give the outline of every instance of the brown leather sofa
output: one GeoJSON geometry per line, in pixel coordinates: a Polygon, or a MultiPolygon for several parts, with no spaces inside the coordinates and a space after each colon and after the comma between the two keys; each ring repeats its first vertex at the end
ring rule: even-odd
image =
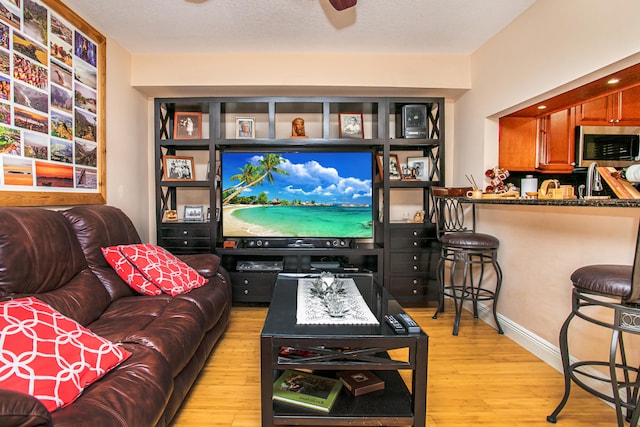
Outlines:
{"type": "Polygon", "coordinates": [[[228,274],[219,264],[220,259],[214,254],[185,255],[180,258],[210,280],[207,284],[188,293],[172,297],[168,295],[148,296],[138,294],[122,281],[104,259],[100,248],[122,244],[140,243],[140,238],[129,218],[118,208],[107,206],[82,206],[60,211],[38,208],[0,208],[0,301],[25,296],[34,296],[103,337],[123,345],[133,355],[88,388],[72,403],[51,413],[34,397],[0,389],[0,426],[166,426],[171,421],[228,325],[231,305],[231,289],[228,274]]]}

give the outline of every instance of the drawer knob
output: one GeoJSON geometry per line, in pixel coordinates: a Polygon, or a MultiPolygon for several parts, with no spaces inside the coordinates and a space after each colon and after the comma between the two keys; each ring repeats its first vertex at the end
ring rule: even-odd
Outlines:
{"type": "Polygon", "coordinates": [[[413,241],[412,243],[414,247],[418,247],[418,242],[417,241],[413,241]]]}
{"type": "Polygon", "coordinates": [[[419,292],[415,289],[413,289],[412,292],[413,295],[417,295],[418,293],[419,292]]]}
{"type": "Polygon", "coordinates": [[[188,241],[184,241],[183,244],[186,246],[188,246],[188,241]]]}
{"type": "Polygon", "coordinates": [[[245,279],[244,282],[245,285],[248,285],[249,284],[249,280],[247,279],[245,279]]]}
{"type": "Polygon", "coordinates": [[[413,279],[412,282],[414,285],[417,285],[418,283],[417,279],[413,279]]]}
{"type": "Polygon", "coordinates": [[[413,261],[417,261],[418,257],[415,255],[413,255],[412,258],[413,261]]]}
{"type": "Polygon", "coordinates": [[[249,290],[247,289],[245,289],[243,293],[245,294],[243,295],[248,295],[249,294],[249,290]]]}
{"type": "Polygon", "coordinates": [[[416,232],[415,230],[412,232],[413,236],[418,236],[417,230],[416,232]]]}
{"type": "Polygon", "coordinates": [[[188,235],[188,230],[183,230],[183,235],[188,235]]]}
{"type": "Polygon", "coordinates": [[[418,266],[414,265],[413,266],[413,270],[416,271],[418,270],[418,266]]]}

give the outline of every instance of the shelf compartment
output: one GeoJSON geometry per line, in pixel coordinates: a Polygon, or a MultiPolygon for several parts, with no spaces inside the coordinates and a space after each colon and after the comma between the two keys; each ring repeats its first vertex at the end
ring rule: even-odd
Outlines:
{"type": "Polygon", "coordinates": [[[260,139],[268,139],[273,137],[270,124],[270,103],[266,101],[248,100],[226,101],[221,102],[220,107],[220,133],[219,137],[222,139],[235,139],[237,134],[237,118],[250,118],[254,119],[255,132],[254,133],[255,137],[249,140],[260,139]]]}
{"type": "Polygon", "coordinates": [[[372,372],[385,381],[385,390],[371,393],[356,397],[343,387],[329,414],[318,411],[311,410],[279,402],[273,402],[274,414],[274,425],[329,425],[330,422],[364,426],[369,425],[402,426],[413,425],[414,417],[411,406],[411,394],[397,371],[384,371],[376,370],[372,372]]]}

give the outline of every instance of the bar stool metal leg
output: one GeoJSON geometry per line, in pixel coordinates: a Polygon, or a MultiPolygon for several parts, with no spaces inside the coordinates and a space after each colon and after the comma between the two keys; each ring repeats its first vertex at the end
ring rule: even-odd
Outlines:
{"type": "Polygon", "coordinates": [[[479,251],[457,248],[447,248],[443,247],[441,257],[438,266],[438,273],[439,293],[438,306],[432,318],[437,319],[439,313],[444,311],[444,298],[449,297],[454,301],[455,317],[452,335],[458,335],[459,328],[464,302],[468,300],[472,303],[473,316],[478,319],[478,301],[493,301],[492,313],[499,333],[504,333],[497,316],[497,303],[502,281],[502,272],[496,258],[497,251],[493,251],[489,254],[484,251],[479,251]],[[493,267],[496,277],[494,289],[485,288],[485,267],[488,263],[493,267]],[[449,271],[449,279],[445,284],[445,262],[450,262],[449,271]],[[476,265],[480,271],[478,276],[473,272],[476,265]]]}
{"type": "Polygon", "coordinates": [[[563,324],[560,331],[559,342],[564,375],[565,389],[563,397],[554,411],[546,418],[549,423],[556,423],[559,414],[565,406],[569,398],[572,382],[599,398],[615,405],[618,427],[625,427],[625,419],[630,422],[630,427],[637,426],[640,413],[637,409],[640,384],[640,368],[628,366],[623,337],[625,331],[636,334],[640,332],[637,326],[628,324],[630,318],[632,324],[640,321],[640,309],[613,303],[607,303],[593,298],[573,288],[572,311],[563,324]],[[568,332],[571,321],[577,316],[599,326],[611,329],[611,337],[608,361],[582,361],[571,363],[568,345],[568,332]],[[614,310],[614,322],[608,323],[594,318],[580,311],[581,307],[600,306],[609,308],[614,310]],[[611,386],[611,395],[600,392],[586,382],[589,380],[607,383],[611,386]],[[588,367],[608,367],[609,377],[589,372],[588,367]]]}

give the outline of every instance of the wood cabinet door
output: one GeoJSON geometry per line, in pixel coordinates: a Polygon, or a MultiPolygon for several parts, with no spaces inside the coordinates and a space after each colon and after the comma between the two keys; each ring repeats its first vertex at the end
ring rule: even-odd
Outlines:
{"type": "Polygon", "coordinates": [[[540,159],[539,169],[546,172],[572,172],[575,162],[575,128],[574,109],[566,109],[540,118],[538,138],[539,157],[540,159]]]}
{"type": "Polygon", "coordinates": [[[610,112],[613,108],[614,97],[610,96],[600,97],[584,103],[576,107],[577,113],[577,119],[576,121],[578,125],[610,125],[610,112]]]}
{"type": "Polygon", "coordinates": [[[604,97],[597,98],[582,104],[576,107],[576,125],[597,125],[640,126],[640,86],[636,86],[604,97]]]}
{"type": "Polygon", "coordinates": [[[538,164],[536,144],[536,119],[528,117],[504,117],[499,120],[499,166],[510,171],[533,171],[537,168],[538,164]]]}
{"type": "Polygon", "coordinates": [[[616,124],[618,125],[633,126],[640,126],[640,86],[636,86],[623,91],[620,94],[618,113],[619,118],[616,124]]]}

